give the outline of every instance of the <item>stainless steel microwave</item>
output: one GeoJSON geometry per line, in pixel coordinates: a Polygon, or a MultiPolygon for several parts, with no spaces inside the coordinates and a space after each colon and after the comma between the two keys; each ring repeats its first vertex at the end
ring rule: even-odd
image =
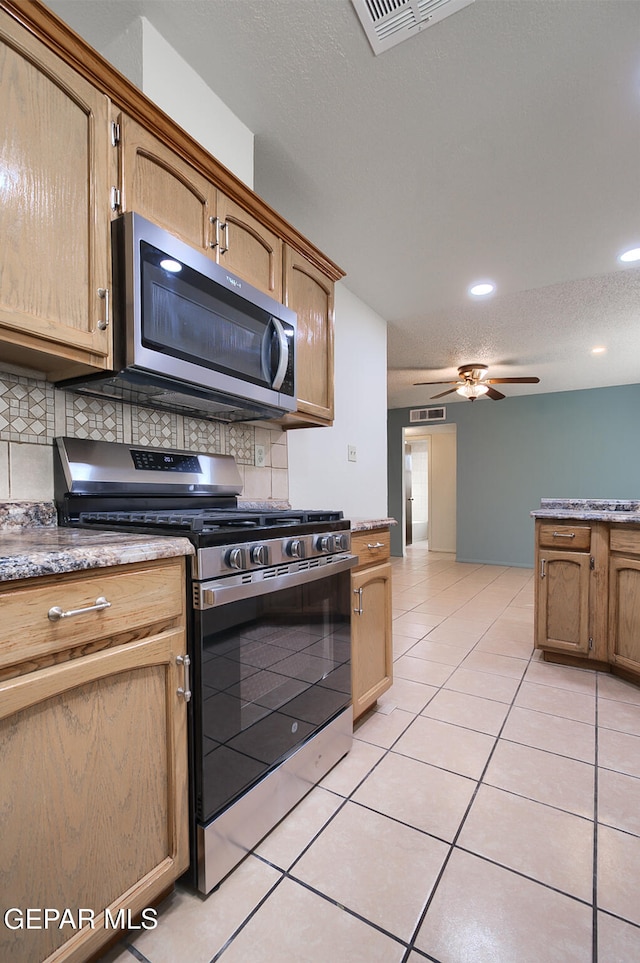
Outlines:
{"type": "Polygon", "coordinates": [[[62,382],[61,386],[87,394],[121,398],[126,401],[228,421],[278,417],[296,409],[295,313],[168,232],[131,211],[114,220],[112,227],[113,275],[114,371],[62,382]]]}

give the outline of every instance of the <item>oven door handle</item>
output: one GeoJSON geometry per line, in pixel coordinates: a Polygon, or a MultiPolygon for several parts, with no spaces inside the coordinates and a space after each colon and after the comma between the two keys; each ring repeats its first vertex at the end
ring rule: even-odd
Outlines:
{"type": "Polygon", "coordinates": [[[358,563],[358,556],[348,555],[322,557],[309,561],[304,560],[288,565],[283,572],[280,567],[258,570],[251,573],[251,581],[243,581],[244,576],[233,576],[202,583],[193,583],[194,608],[204,610],[230,603],[274,592],[332,576],[348,570],[358,563]]]}

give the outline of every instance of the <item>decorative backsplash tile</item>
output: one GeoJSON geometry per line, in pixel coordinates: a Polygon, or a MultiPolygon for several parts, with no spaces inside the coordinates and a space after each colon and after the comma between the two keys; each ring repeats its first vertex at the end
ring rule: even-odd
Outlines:
{"type": "Polygon", "coordinates": [[[63,398],[65,407],[65,436],[88,438],[116,442],[124,442],[124,419],[123,406],[117,402],[88,397],[70,392],[60,392],[63,398]]]}
{"type": "Polygon", "coordinates": [[[0,444],[0,493],[0,497],[9,501],[53,499],[53,446],[56,435],[88,438],[161,448],[175,448],[234,455],[245,485],[247,497],[267,500],[288,498],[288,464],[286,434],[277,425],[215,422],[180,414],[161,411],[107,397],[97,398],[56,389],[46,381],[20,369],[0,369],[0,444]],[[265,460],[264,467],[255,467],[255,444],[264,448],[265,460]]]}
{"type": "Polygon", "coordinates": [[[132,411],[132,421],[131,442],[137,445],[153,447],[176,448],[180,447],[178,440],[178,414],[135,406],[132,411]]]}
{"type": "Polygon", "coordinates": [[[54,389],[47,382],[16,374],[0,371],[0,440],[24,442],[43,445],[51,444],[54,433],[55,418],[54,409],[54,389]]]}
{"type": "Polygon", "coordinates": [[[183,445],[185,449],[207,453],[224,453],[224,426],[219,423],[201,420],[185,416],[183,420],[183,445]]]}
{"type": "Polygon", "coordinates": [[[226,453],[233,455],[238,464],[253,465],[255,462],[255,430],[253,426],[244,424],[233,424],[228,427],[227,444],[226,453]]]}

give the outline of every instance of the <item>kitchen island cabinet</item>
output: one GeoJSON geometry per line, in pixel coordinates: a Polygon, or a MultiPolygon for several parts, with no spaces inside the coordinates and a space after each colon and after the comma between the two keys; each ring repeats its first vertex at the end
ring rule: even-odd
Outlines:
{"type": "Polygon", "coordinates": [[[541,510],[532,512],[536,525],[535,639],[537,648],[543,651],[545,660],[615,672],[640,683],[640,503],[628,501],[542,499],[541,510]]]}
{"type": "Polygon", "coordinates": [[[610,536],[609,607],[609,658],[612,664],[624,674],[630,673],[633,678],[640,681],[640,526],[636,528],[612,526],[610,536]]]}
{"type": "Polygon", "coordinates": [[[391,686],[393,679],[392,618],[391,566],[389,559],[390,549],[390,534],[388,526],[352,532],[351,543],[352,553],[358,555],[359,561],[352,571],[351,583],[353,604],[352,629],[352,692],[354,720],[360,717],[391,686]]]}
{"type": "Polygon", "coordinates": [[[46,371],[52,380],[110,367],[111,335],[108,291],[111,283],[109,235],[109,100],[0,8],[0,114],[3,132],[0,141],[2,266],[0,292],[0,343],[3,360],[46,371]]]}
{"type": "MultiPolygon", "coordinates": [[[[184,559],[169,542],[188,544],[185,540],[155,539],[161,553],[176,552],[176,557],[154,558],[149,538],[110,535],[106,549],[116,558],[138,548],[148,561],[21,578],[30,561],[1,549],[7,538],[0,534],[3,580],[0,586],[0,750],[3,772],[0,794],[0,896],[4,908],[15,908],[14,919],[28,908],[50,912],[50,926],[28,928],[0,927],[0,959],[83,963],[141,919],[137,927],[154,925],[153,907],[189,865],[185,655],[184,559]],[[66,910],[67,925],[59,924],[66,910]]],[[[58,539],[49,570],[78,560],[81,550],[71,536],[92,536],[100,544],[100,534],[52,530],[33,535],[34,564],[40,564],[48,553],[36,544],[58,539]]]]}

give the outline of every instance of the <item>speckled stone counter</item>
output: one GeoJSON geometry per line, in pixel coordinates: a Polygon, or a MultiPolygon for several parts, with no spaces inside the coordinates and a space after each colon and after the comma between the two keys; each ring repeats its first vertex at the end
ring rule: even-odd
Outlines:
{"type": "Polygon", "coordinates": [[[398,523],[394,518],[372,519],[357,519],[351,518],[351,530],[355,532],[373,530],[379,528],[389,527],[398,523]]]}
{"type": "Polygon", "coordinates": [[[539,509],[533,511],[529,514],[534,518],[551,518],[577,520],[606,521],[625,524],[640,524],[640,500],[594,499],[574,499],[542,498],[539,509]]]}
{"type": "Polygon", "coordinates": [[[55,504],[51,502],[6,502],[0,504],[0,531],[37,527],[51,527],[57,525],[57,514],[55,504]]]}
{"type": "Polygon", "coordinates": [[[6,581],[138,562],[170,557],[193,554],[194,550],[188,539],[180,537],[136,535],[40,526],[0,530],[0,581],[6,581]]]}

